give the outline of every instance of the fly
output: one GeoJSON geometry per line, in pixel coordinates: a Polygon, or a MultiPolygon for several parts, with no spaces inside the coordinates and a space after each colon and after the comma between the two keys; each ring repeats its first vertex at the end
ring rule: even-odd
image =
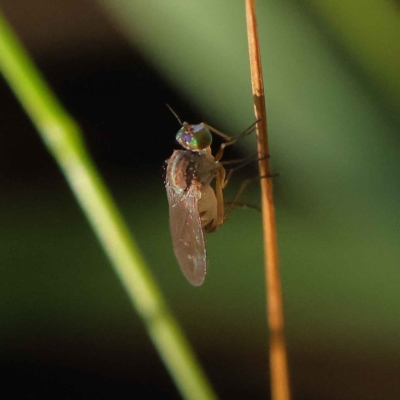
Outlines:
{"type": "Polygon", "coordinates": [[[166,161],[167,165],[165,183],[169,205],[170,228],[175,256],[184,275],[192,285],[199,286],[203,284],[207,270],[207,259],[205,233],[214,232],[225,220],[223,191],[228,181],[230,174],[227,175],[225,169],[220,161],[225,147],[232,144],[253,130],[254,124],[247,130],[237,137],[231,138],[204,123],[193,125],[181,122],[175,113],[171,110],[182,125],[176,136],[176,140],[185,150],[174,150],[170,159],[166,161]],[[216,155],[212,155],[210,146],[212,142],[212,131],[227,140],[221,146],[216,155]],[[215,190],[210,184],[215,178],[215,190]]]}

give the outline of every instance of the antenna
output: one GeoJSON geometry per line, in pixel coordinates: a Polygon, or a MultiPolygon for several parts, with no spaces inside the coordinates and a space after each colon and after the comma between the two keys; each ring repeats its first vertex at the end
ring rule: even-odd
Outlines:
{"type": "Polygon", "coordinates": [[[182,127],[183,125],[183,124],[178,116],[174,111],[169,105],[167,102],[166,105],[176,118],[180,124],[182,127]]]}

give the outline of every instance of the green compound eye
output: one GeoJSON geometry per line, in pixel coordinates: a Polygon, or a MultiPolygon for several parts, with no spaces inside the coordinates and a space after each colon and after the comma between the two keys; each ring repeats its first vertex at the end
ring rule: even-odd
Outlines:
{"type": "Polygon", "coordinates": [[[204,149],[211,145],[212,140],[212,136],[208,128],[204,124],[190,125],[186,123],[183,123],[183,127],[179,130],[176,136],[176,140],[186,149],[193,151],[199,151],[204,149]]]}

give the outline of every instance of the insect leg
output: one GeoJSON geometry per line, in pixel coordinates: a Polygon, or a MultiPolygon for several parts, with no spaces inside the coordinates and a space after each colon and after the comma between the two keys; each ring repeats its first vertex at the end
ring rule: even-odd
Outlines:
{"type": "MultiPolygon", "coordinates": [[[[253,179],[245,179],[247,180],[243,181],[233,201],[228,204],[228,209],[224,216],[223,220],[227,219],[233,208],[237,202],[237,201],[245,189],[248,185],[253,179]]],[[[230,175],[228,172],[228,180],[230,175]]]]}
{"type": "MultiPolygon", "coordinates": [[[[224,150],[227,146],[233,145],[235,143],[239,140],[252,133],[255,127],[255,125],[260,121],[258,120],[252,124],[243,132],[239,135],[235,137],[232,138],[228,137],[227,142],[221,144],[220,148],[215,157],[214,156],[215,161],[219,161],[222,158],[224,150]]],[[[211,130],[214,129],[214,128],[207,126],[209,129],[216,133],[218,132],[211,130]]],[[[225,135],[221,137],[225,137],[227,135],[225,135]]],[[[220,132],[217,133],[220,134],[220,132]]]]}
{"type": "Polygon", "coordinates": [[[253,205],[248,203],[236,202],[226,202],[224,203],[226,208],[229,207],[229,211],[226,214],[224,218],[224,220],[226,219],[232,208],[249,209],[255,210],[256,211],[261,212],[261,208],[258,206],[253,205]]]}
{"type": "Polygon", "coordinates": [[[224,222],[224,206],[223,191],[225,179],[226,172],[222,165],[221,164],[216,177],[216,188],[217,210],[217,224],[220,225],[224,222]]]}
{"type": "Polygon", "coordinates": [[[257,160],[257,155],[240,159],[229,160],[225,161],[220,161],[220,165],[221,163],[224,167],[227,165],[236,164],[240,164],[249,160],[257,160]]]}
{"type": "MultiPolygon", "coordinates": [[[[264,176],[252,178],[247,179],[243,181],[233,201],[225,204],[227,207],[227,212],[225,213],[224,220],[227,218],[234,207],[239,208],[249,208],[254,209],[258,211],[261,211],[259,207],[254,206],[243,203],[238,202],[239,197],[240,197],[246,188],[252,181],[260,179],[276,177],[280,175],[275,173],[267,176],[264,176]]],[[[229,180],[231,169],[228,173],[228,176],[225,181],[229,180]]]]}
{"type": "Polygon", "coordinates": [[[212,132],[218,135],[227,141],[233,140],[231,139],[233,138],[225,134],[211,126],[206,123],[202,122],[202,124],[212,132]]]}
{"type": "MultiPolygon", "coordinates": [[[[226,187],[233,172],[238,170],[244,167],[250,163],[254,161],[258,161],[264,159],[270,158],[269,154],[268,156],[267,156],[260,158],[255,158],[251,157],[242,160],[242,163],[235,167],[228,170],[228,172],[223,184],[223,188],[225,188],[226,187]]],[[[226,163],[222,162],[220,163],[223,164],[229,164],[229,162],[226,163]]]]}

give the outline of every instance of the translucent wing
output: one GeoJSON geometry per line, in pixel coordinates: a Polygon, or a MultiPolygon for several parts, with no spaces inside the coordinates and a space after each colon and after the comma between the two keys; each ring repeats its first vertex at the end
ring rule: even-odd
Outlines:
{"type": "Polygon", "coordinates": [[[183,273],[190,283],[195,286],[200,286],[203,282],[205,278],[207,267],[207,262],[205,240],[198,209],[198,200],[194,194],[187,192],[184,194],[177,194],[172,187],[167,186],[167,193],[169,204],[170,228],[175,254],[181,269],[183,273]]]}

